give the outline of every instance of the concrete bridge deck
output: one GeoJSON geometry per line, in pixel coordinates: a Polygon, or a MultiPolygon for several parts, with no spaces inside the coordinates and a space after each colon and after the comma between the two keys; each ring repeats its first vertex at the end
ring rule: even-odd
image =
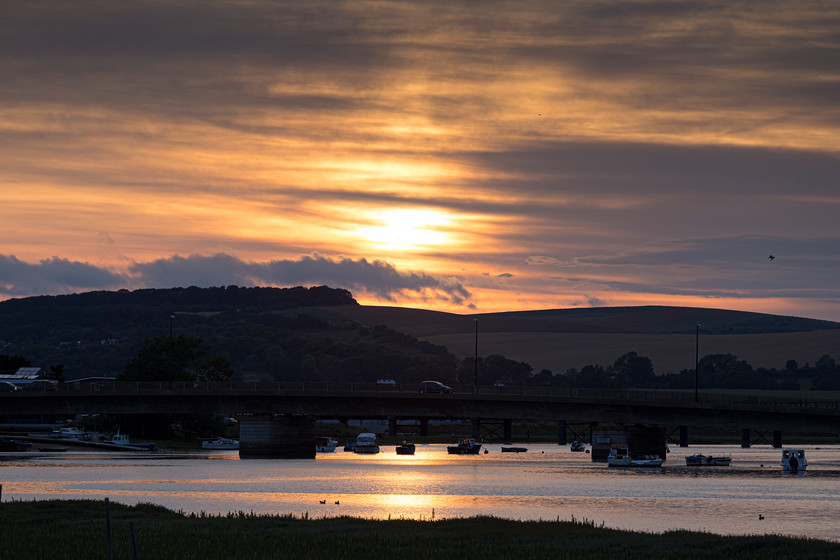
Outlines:
{"type": "Polygon", "coordinates": [[[0,415],[101,413],[108,414],[208,413],[253,415],[272,414],[299,415],[327,418],[505,419],[578,423],[665,425],[676,426],[752,428],[762,430],[840,434],[840,401],[815,398],[798,398],[724,392],[702,392],[695,404],[693,391],[569,389],[546,387],[455,386],[450,394],[420,394],[416,385],[384,385],[360,383],[244,383],[224,382],[194,383],[174,382],[71,382],[60,385],[57,391],[24,391],[0,394],[0,415]]]}

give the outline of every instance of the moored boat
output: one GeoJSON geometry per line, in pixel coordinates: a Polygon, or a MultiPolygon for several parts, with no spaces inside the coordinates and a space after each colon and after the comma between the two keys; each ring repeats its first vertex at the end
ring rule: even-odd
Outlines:
{"type": "Polygon", "coordinates": [[[661,467],[663,461],[658,455],[651,455],[631,457],[628,446],[617,444],[611,446],[610,452],[607,458],[608,466],[613,467],[653,468],[661,467]]]}
{"type": "Polygon", "coordinates": [[[570,451],[575,452],[581,452],[585,451],[585,445],[581,442],[578,440],[574,440],[570,445],[570,451]]]}
{"type": "Polygon", "coordinates": [[[410,442],[403,441],[402,443],[396,446],[396,453],[400,455],[415,455],[415,444],[410,442]]]}
{"type": "Polygon", "coordinates": [[[372,433],[362,433],[357,436],[356,441],[353,447],[353,452],[356,453],[372,454],[379,453],[380,449],[376,439],[376,435],[372,433]]]}
{"type": "Polygon", "coordinates": [[[807,461],[805,457],[805,453],[803,449],[784,449],[782,453],[781,465],[784,472],[794,474],[804,473],[807,467],[807,461]]]}
{"type": "Polygon", "coordinates": [[[154,451],[156,447],[154,443],[142,444],[131,443],[128,434],[121,434],[118,429],[117,432],[107,439],[103,440],[104,443],[138,449],[146,449],[152,451],[154,451]]]}
{"type": "Polygon", "coordinates": [[[510,446],[508,447],[502,447],[501,450],[503,452],[516,453],[527,452],[527,448],[523,447],[516,447],[510,446]]]}
{"type": "Polygon", "coordinates": [[[451,454],[463,455],[468,454],[478,454],[482,445],[474,439],[463,439],[456,445],[447,447],[448,453],[451,454]]]}
{"type": "Polygon", "coordinates": [[[317,437],[315,441],[316,452],[334,452],[338,444],[338,441],[328,437],[317,437]]]}
{"type": "Polygon", "coordinates": [[[685,457],[687,467],[688,466],[730,466],[731,462],[731,456],[709,456],[701,454],[695,454],[685,457]]]}
{"type": "Polygon", "coordinates": [[[206,449],[221,450],[235,450],[239,449],[239,441],[234,439],[220,437],[214,440],[202,441],[202,448],[206,449]]]}

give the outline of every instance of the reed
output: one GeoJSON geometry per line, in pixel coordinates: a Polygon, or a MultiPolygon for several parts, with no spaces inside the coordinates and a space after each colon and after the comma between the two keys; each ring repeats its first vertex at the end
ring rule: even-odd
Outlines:
{"type": "MultiPolygon", "coordinates": [[[[684,531],[653,534],[606,529],[586,520],[516,521],[485,517],[427,520],[372,520],[346,517],[311,519],[307,516],[263,515],[237,511],[226,515],[188,514],[149,504],[129,506],[111,502],[109,508],[113,559],[132,559],[136,549],[138,559],[221,560],[258,559],[356,559],[369,558],[432,559],[581,559],[594,560],[620,558],[693,559],[811,559],[840,557],[840,543],[773,536],[724,536],[684,531]]],[[[104,502],[87,500],[54,500],[46,501],[15,501],[0,503],[0,558],[31,559],[87,559],[107,557],[106,515],[104,502]]]]}

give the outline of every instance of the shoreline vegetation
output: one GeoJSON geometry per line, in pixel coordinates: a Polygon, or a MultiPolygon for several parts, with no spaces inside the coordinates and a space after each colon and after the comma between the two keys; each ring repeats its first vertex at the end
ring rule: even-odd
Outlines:
{"type": "Polygon", "coordinates": [[[697,559],[823,559],[840,557],[840,543],[773,535],[728,536],[678,530],[655,534],[605,528],[587,520],[519,521],[488,517],[436,519],[432,510],[428,519],[400,519],[376,520],[348,517],[313,518],[290,515],[258,515],[241,511],[225,515],[187,514],[145,502],[132,506],[107,501],[81,500],[13,501],[0,503],[0,558],[45,558],[66,559],[115,558],[200,560],[357,558],[444,559],[582,559],[593,560],[618,558],[697,559]]]}

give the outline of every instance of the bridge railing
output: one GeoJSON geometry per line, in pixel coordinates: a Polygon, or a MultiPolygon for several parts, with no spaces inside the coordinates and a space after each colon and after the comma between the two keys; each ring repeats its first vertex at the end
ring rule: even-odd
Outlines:
{"type": "MultiPolygon", "coordinates": [[[[621,403],[634,402],[688,407],[694,404],[694,391],[682,391],[635,389],[623,390],[546,387],[454,385],[452,394],[439,393],[421,394],[417,384],[397,384],[342,382],[283,382],[261,381],[250,382],[166,381],[97,381],[73,381],[60,384],[54,394],[69,392],[103,394],[205,394],[209,395],[238,394],[315,394],[338,395],[349,394],[416,395],[420,398],[451,398],[472,395],[478,398],[532,399],[538,397],[549,399],[573,399],[596,403],[612,402],[621,403]]],[[[705,408],[758,407],[840,409],[840,401],[833,399],[812,399],[799,397],[749,394],[734,392],[702,392],[697,405],[705,408]]],[[[2,394],[12,397],[23,392],[2,394]]]]}

